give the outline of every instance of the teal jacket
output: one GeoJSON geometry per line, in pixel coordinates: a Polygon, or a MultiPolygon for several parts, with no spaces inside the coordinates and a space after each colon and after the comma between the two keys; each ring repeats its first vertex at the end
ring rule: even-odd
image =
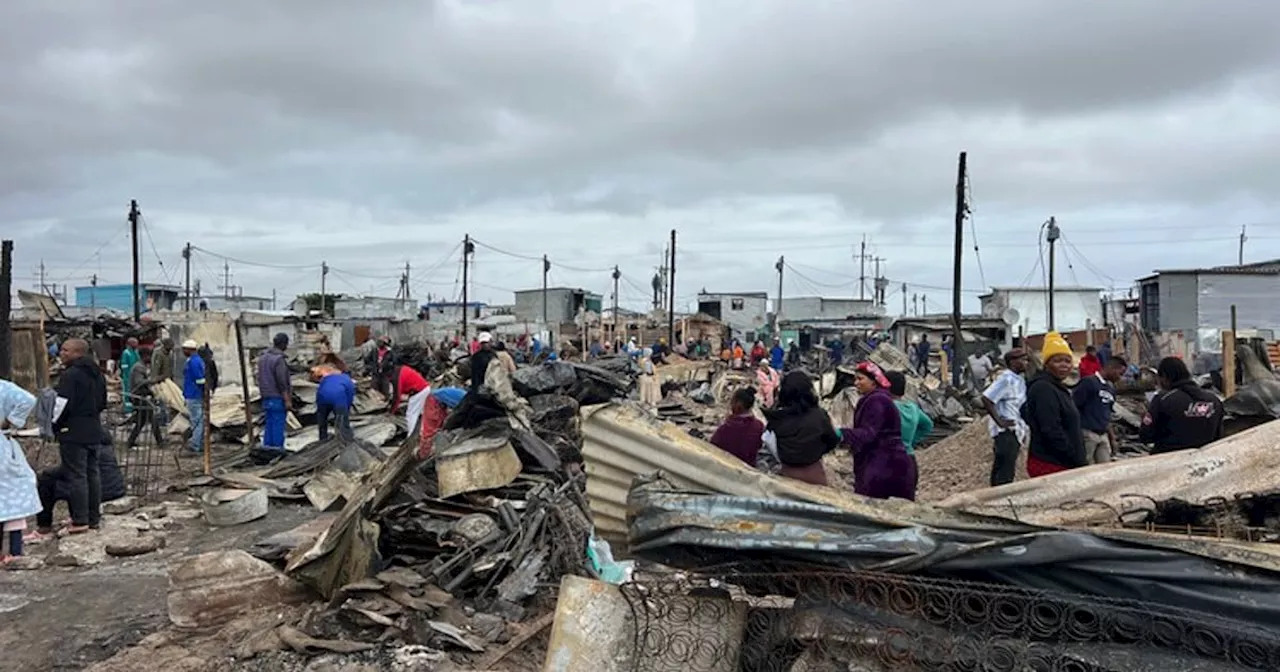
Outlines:
{"type": "Polygon", "coordinates": [[[901,430],[902,440],[908,454],[914,454],[914,450],[917,443],[931,432],[934,426],[932,421],[915,402],[899,399],[894,402],[899,412],[901,419],[901,430]]]}

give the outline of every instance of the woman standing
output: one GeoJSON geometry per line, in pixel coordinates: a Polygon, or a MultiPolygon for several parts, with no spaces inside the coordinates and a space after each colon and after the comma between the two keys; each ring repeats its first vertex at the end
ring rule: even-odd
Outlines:
{"type": "Polygon", "coordinates": [[[757,384],[760,390],[763,407],[768,408],[772,407],[774,403],[775,393],[781,381],[781,376],[778,371],[771,367],[768,360],[761,359],[757,371],[757,384]]]}
{"type": "Polygon", "coordinates": [[[10,381],[0,379],[0,521],[4,534],[0,542],[4,546],[0,551],[0,562],[7,566],[12,558],[23,555],[23,539],[27,517],[41,512],[42,507],[38,493],[36,476],[29,464],[22,446],[7,435],[10,429],[22,428],[36,403],[35,397],[10,381]]]}
{"type": "Polygon", "coordinates": [[[915,462],[907,452],[902,440],[901,416],[889,391],[890,381],[876,364],[864,360],[855,367],[855,386],[861,396],[854,414],[854,427],[840,430],[842,442],[852,447],[854,466],[854,489],[857,494],[873,498],[886,499],[892,497],[914,500],[917,480],[915,462]]]}
{"type": "Polygon", "coordinates": [[[1069,391],[1063,381],[1073,370],[1073,356],[1070,346],[1057,331],[1047,333],[1040,353],[1045,368],[1033,377],[1027,388],[1027,399],[1021,412],[1030,429],[1029,454],[1027,464],[1027,475],[1034,478],[1088,465],[1084,446],[1080,416],[1069,391]]]}
{"type": "Polygon", "coordinates": [[[779,390],[776,408],[764,410],[768,429],[776,438],[778,458],[781,464],[780,472],[782,476],[817,485],[828,485],[827,476],[821,460],[824,455],[839,445],[839,438],[826,412],[820,407],[810,379],[803,371],[792,371],[783,378],[779,390]]]}
{"type": "Polygon", "coordinates": [[[764,424],[752,414],[756,400],[754,388],[746,387],[735,391],[731,400],[729,417],[718,427],[709,442],[741,460],[749,466],[755,468],[762,443],[762,439],[765,429],[764,424]]]}

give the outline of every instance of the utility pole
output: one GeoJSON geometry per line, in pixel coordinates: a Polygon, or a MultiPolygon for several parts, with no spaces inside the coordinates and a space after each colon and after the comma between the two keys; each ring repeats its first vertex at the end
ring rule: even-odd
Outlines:
{"type": "MultiPolygon", "coordinates": [[[[10,321],[12,306],[11,301],[12,279],[12,253],[14,244],[12,240],[2,240],[0,244],[0,379],[12,380],[12,335],[10,321]]],[[[42,349],[45,344],[41,343],[42,349]]]]}
{"type": "Polygon", "coordinates": [[[908,315],[907,302],[907,287],[906,283],[902,283],[902,289],[903,309],[902,313],[904,317],[908,315]]]}
{"type": "Polygon", "coordinates": [[[230,299],[233,292],[229,281],[230,281],[229,262],[224,259],[224,283],[222,287],[224,294],[224,299],[230,299]]]}
{"type": "Polygon", "coordinates": [[[191,245],[188,241],[183,249],[182,255],[184,259],[185,269],[185,278],[184,283],[185,289],[184,310],[189,312],[191,309],[191,255],[192,252],[191,245]]]}
{"type": "Polygon", "coordinates": [[[1052,216],[1048,219],[1046,238],[1049,244],[1048,283],[1048,329],[1052,331],[1056,330],[1055,313],[1055,244],[1060,236],[1060,230],[1056,223],[1056,218],[1052,216]]]}
{"type": "Polygon", "coordinates": [[[875,276],[873,286],[873,304],[883,306],[886,299],[885,291],[887,288],[887,281],[881,275],[881,262],[887,261],[884,257],[872,257],[875,270],[875,276]]]}
{"type": "Polygon", "coordinates": [[[323,318],[327,313],[327,300],[326,289],[327,275],[329,271],[326,261],[322,261],[320,295],[320,311],[323,318]]]}
{"type": "Polygon", "coordinates": [[[1247,239],[1246,232],[1246,225],[1242,225],[1239,240],[1238,265],[1243,265],[1243,261],[1244,245],[1247,239]]]}
{"type": "Polygon", "coordinates": [[[778,298],[774,313],[774,322],[773,326],[774,338],[780,338],[780,325],[781,313],[783,302],[783,276],[785,265],[785,260],[784,256],[780,256],[778,261],[775,266],[778,273],[778,298]]]}
{"type": "Polygon", "coordinates": [[[912,310],[913,316],[919,316],[919,294],[917,293],[912,295],[912,310]]]}
{"type": "Polygon", "coordinates": [[[45,294],[49,293],[46,287],[45,266],[42,258],[39,267],[39,287],[40,293],[45,294]]]}
{"type": "Polygon", "coordinates": [[[91,312],[95,317],[97,316],[96,309],[96,289],[98,281],[98,277],[96,273],[91,276],[91,312]]]}
{"type": "Polygon", "coordinates": [[[403,296],[405,305],[408,305],[411,299],[410,278],[411,267],[410,262],[406,259],[403,280],[403,296]]]}
{"type": "Polygon", "coordinates": [[[959,152],[955,204],[955,232],[953,265],[952,312],[953,331],[952,342],[952,355],[954,360],[951,366],[951,385],[959,389],[961,381],[961,364],[964,360],[962,352],[963,344],[961,318],[961,293],[963,242],[963,225],[969,208],[966,202],[967,152],[959,152]]]}
{"type": "Polygon", "coordinates": [[[670,247],[669,280],[670,281],[668,293],[669,304],[668,319],[668,347],[674,347],[675,339],[676,278],[676,230],[672,229],[671,234],[670,247]]]}
{"type": "Polygon", "coordinates": [[[621,275],[619,268],[616,264],[612,274],[613,284],[613,313],[614,321],[612,342],[616,345],[619,341],[619,282],[621,275]]]}
{"type": "Polygon", "coordinates": [[[548,257],[544,255],[542,260],[543,264],[542,285],[542,320],[547,329],[551,331],[549,320],[548,289],[549,272],[551,267],[548,257]]]}
{"type": "Polygon", "coordinates": [[[474,250],[474,246],[470,239],[469,233],[464,236],[463,253],[462,284],[462,325],[461,342],[467,343],[467,336],[469,293],[468,289],[469,259],[474,250]]]}
{"type": "Polygon", "coordinates": [[[861,250],[859,255],[860,267],[859,285],[860,285],[859,297],[860,301],[865,299],[866,279],[865,269],[866,261],[866,237],[864,233],[861,245],[861,250]]]}
{"type": "Polygon", "coordinates": [[[277,309],[277,293],[275,288],[273,288],[272,291],[271,308],[273,311],[277,309]]]}
{"type": "Polygon", "coordinates": [[[131,227],[132,249],[132,273],[133,311],[134,322],[140,321],[141,313],[140,282],[140,268],[138,226],[141,213],[136,200],[131,200],[128,218],[131,227]]]}

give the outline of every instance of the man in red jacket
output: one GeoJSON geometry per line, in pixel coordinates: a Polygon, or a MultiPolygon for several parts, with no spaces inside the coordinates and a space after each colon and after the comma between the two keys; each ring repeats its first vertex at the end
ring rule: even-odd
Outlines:
{"type": "Polygon", "coordinates": [[[1094,346],[1087,346],[1086,353],[1081,359],[1079,363],[1079,378],[1082,380],[1098,373],[1102,369],[1102,364],[1096,353],[1094,346]]]}

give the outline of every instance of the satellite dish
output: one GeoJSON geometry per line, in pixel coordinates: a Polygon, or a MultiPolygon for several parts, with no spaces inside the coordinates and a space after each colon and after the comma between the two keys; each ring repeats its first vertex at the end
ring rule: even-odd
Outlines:
{"type": "Polygon", "coordinates": [[[1011,326],[1017,324],[1020,319],[1020,314],[1015,308],[1008,308],[1000,315],[1001,319],[1006,325],[1011,326]]]}

